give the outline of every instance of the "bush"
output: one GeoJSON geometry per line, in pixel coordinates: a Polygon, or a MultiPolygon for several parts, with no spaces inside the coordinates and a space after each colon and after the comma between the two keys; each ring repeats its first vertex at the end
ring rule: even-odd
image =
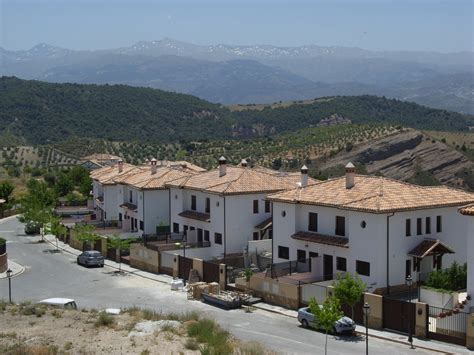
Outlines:
{"type": "Polygon", "coordinates": [[[216,354],[229,354],[233,352],[233,348],[229,341],[230,334],[218,326],[214,320],[208,319],[202,319],[188,325],[188,336],[195,338],[197,342],[206,344],[201,349],[201,353],[216,354]]]}
{"type": "Polygon", "coordinates": [[[189,350],[197,350],[199,349],[199,345],[197,341],[196,340],[192,338],[188,338],[185,343],[185,348],[189,350]]]}
{"type": "Polygon", "coordinates": [[[431,273],[426,283],[426,286],[437,289],[440,289],[448,291],[456,291],[466,289],[467,285],[467,264],[461,265],[457,264],[457,262],[453,262],[453,263],[448,269],[440,270],[436,270],[431,273]]]}
{"type": "Polygon", "coordinates": [[[95,326],[98,327],[105,326],[109,327],[113,325],[115,321],[113,317],[113,316],[110,315],[104,312],[100,312],[98,318],[95,323],[95,326]]]}

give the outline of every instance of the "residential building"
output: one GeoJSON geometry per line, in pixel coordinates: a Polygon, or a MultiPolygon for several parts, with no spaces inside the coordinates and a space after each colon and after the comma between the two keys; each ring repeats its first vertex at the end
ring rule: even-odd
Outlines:
{"type": "Polygon", "coordinates": [[[184,162],[165,162],[152,159],[147,166],[142,166],[139,171],[135,171],[130,174],[124,174],[116,177],[113,181],[117,184],[118,200],[118,220],[122,222],[122,230],[129,232],[136,232],[140,235],[147,234],[156,234],[157,226],[168,226],[170,222],[169,213],[169,191],[165,184],[179,178],[184,178],[205,170],[195,165],[184,162]]]}
{"type": "Polygon", "coordinates": [[[220,157],[218,168],[210,171],[179,179],[166,184],[170,189],[170,207],[172,232],[185,234],[188,242],[203,242],[210,244],[209,255],[217,257],[224,256],[235,253],[242,253],[247,247],[249,240],[256,240],[272,238],[271,206],[269,202],[265,201],[265,197],[270,193],[294,188],[297,183],[308,184],[308,178],[306,169],[302,175],[298,173],[282,173],[263,168],[250,168],[245,160],[238,166],[228,166],[225,157],[220,157]]]}
{"type": "Polygon", "coordinates": [[[119,196],[117,184],[114,179],[141,171],[140,168],[130,164],[125,163],[121,160],[116,164],[91,171],[91,176],[93,183],[93,206],[96,212],[96,219],[106,221],[118,221],[119,217],[119,196]]]}
{"type": "Polygon", "coordinates": [[[331,281],[338,272],[358,273],[372,291],[385,292],[405,283],[405,279],[409,274],[415,279],[426,277],[428,272],[436,268],[448,267],[454,260],[463,263],[467,261],[466,241],[467,225],[458,211],[458,207],[474,202],[474,194],[442,186],[430,187],[418,186],[383,177],[356,175],[354,165],[348,163],[345,176],[311,184],[268,196],[273,206],[273,263],[290,261],[311,262],[311,272],[322,279],[331,281]]]}
{"type": "Polygon", "coordinates": [[[81,166],[89,170],[93,170],[102,168],[102,167],[114,165],[118,163],[122,159],[119,157],[114,155],[108,154],[102,154],[94,154],[81,158],[81,166]]]}
{"type": "MultiPolygon", "coordinates": [[[[466,249],[468,254],[467,263],[467,273],[468,277],[467,286],[467,294],[474,298],[474,255],[473,257],[474,249],[474,204],[460,209],[459,212],[466,217],[464,217],[467,221],[468,224],[466,249]]],[[[471,312],[474,312],[474,307],[471,307],[471,312]]]]}

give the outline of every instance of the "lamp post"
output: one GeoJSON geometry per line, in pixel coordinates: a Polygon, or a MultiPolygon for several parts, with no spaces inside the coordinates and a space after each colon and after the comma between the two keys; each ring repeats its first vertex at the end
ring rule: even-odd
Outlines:
{"type": "Polygon", "coordinates": [[[414,349],[413,342],[412,330],[411,323],[411,289],[413,282],[411,275],[408,275],[406,279],[406,283],[409,289],[409,309],[408,313],[409,331],[409,335],[408,340],[410,344],[410,348],[413,349],[414,349]]]}
{"type": "Polygon", "coordinates": [[[363,313],[365,318],[366,336],[366,355],[368,355],[368,317],[370,314],[370,306],[366,301],[363,306],[363,313]]]}
{"type": "Polygon", "coordinates": [[[11,282],[12,270],[10,269],[9,268],[6,272],[9,284],[9,300],[10,304],[12,303],[11,286],[11,282]]]}

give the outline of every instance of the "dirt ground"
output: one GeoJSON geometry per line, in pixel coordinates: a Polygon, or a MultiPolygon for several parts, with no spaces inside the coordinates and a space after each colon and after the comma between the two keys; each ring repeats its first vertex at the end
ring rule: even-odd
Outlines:
{"type": "Polygon", "coordinates": [[[135,329],[136,325],[143,321],[128,313],[113,316],[113,323],[109,325],[98,325],[99,313],[92,311],[61,310],[49,308],[43,309],[32,314],[28,309],[17,306],[7,306],[0,314],[0,353],[15,354],[199,354],[198,350],[185,349],[187,338],[185,324],[180,323],[179,327],[175,328],[169,327],[144,335],[135,329]]]}

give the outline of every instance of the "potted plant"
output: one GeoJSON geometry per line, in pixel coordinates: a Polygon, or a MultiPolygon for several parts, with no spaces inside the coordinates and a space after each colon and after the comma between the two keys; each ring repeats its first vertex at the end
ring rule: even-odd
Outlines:
{"type": "Polygon", "coordinates": [[[453,313],[456,314],[460,313],[459,312],[459,310],[460,309],[457,308],[453,309],[453,313]]]}
{"type": "Polygon", "coordinates": [[[446,313],[442,312],[437,316],[440,318],[445,318],[446,317],[446,313]]]}

